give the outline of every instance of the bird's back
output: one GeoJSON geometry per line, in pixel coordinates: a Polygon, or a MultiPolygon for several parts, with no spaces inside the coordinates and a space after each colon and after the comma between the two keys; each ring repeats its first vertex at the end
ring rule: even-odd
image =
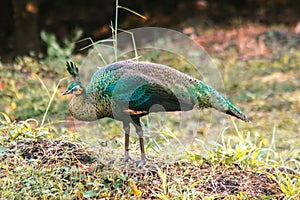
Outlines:
{"type": "MultiPolygon", "coordinates": [[[[94,74],[91,81],[89,87],[95,84],[103,86],[104,88],[112,83],[121,79],[132,78],[139,78],[144,79],[150,82],[163,84],[167,86],[174,86],[174,84],[182,85],[182,83],[187,81],[189,78],[195,80],[195,79],[187,75],[165,65],[158,64],[154,63],[144,62],[131,61],[125,60],[127,61],[122,61],[111,64],[101,68],[94,74]]],[[[101,90],[104,89],[100,87],[101,90]]]]}

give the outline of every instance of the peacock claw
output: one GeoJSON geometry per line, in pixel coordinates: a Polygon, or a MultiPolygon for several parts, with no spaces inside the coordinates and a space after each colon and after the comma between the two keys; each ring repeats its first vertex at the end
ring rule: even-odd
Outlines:
{"type": "Polygon", "coordinates": [[[133,161],[133,159],[129,156],[125,156],[119,160],[122,162],[127,162],[131,160],[133,161]]]}
{"type": "Polygon", "coordinates": [[[139,165],[141,165],[146,164],[147,160],[148,159],[144,159],[140,160],[136,160],[135,163],[139,165]]]}
{"type": "Polygon", "coordinates": [[[149,158],[145,157],[140,160],[135,160],[134,163],[135,164],[138,166],[140,166],[144,165],[149,161],[151,161],[149,158]]]}
{"type": "Polygon", "coordinates": [[[109,161],[109,164],[114,164],[116,162],[124,162],[125,163],[130,161],[128,160],[132,160],[132,161],[134,160],[130,157],[129,156],[127,157],[123,156],[125,157],[118,159],[119,158],[114,158],[109,161]]]}

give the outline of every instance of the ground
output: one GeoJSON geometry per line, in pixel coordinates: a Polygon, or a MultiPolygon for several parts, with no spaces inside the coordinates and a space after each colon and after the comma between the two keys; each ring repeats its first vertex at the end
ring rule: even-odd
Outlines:
{"type": "MultiPolygon", "coordinates": [[[[133,162],[124,163],[121,161],[109,162],[111,161],[100,161],[89,151],[80,144],[55,140],[41,140],[35,141],[19,142],[7,148],[8,155],[4,156],[5,162],[11,164],[1,168],[2,173],[1,180],[5,179],[8,172],[16,171],[13,164],[16,158],[14,155],[19,153],[21,162],[29,166],[31,161],[38,163],[34,166],[40,168],[47,168],[49,172],[54,173],[58,165],[64,170],[63,166],[73,166],[79,169],[76,173],[80,173],[82,177],[74,177],[76,172],[69,172],[58,176],[69,182],[76,185],[83,182],[83,190],[92,191],[92,197],[101,197],[109,198],[122,197],[139,196],[144,199],[160,198],[165,199],[176,197],[178,192],[187,197],[192,198],[209,197],[217,199],[222,199],[230,197],[237,197],[279,199],[285,196],[279,187],[277,182],[273,178],[278,170],[294,178],[299,177],[293,171],[282,168],[271,168],[263,170],[259,170],[251,168],[247,168],[234,163],[229,164],[221,163],[216,164],[209,160],[204,160],[200,162],[181,161],[171,162],[158,161],[154,159],[149,161],[145,164],[140,166],[133,162]],[[129,194],[131,189],[133,194],[129,194]],[[136,181],[131,183],[132,179],[136,181]]],[[[14,190],[21,192],[23,185],[15,185],[14,190]]],[[[82,194],[79,190],[78,193],[70,194],[82,198],[86,193],[82,194]]]]}

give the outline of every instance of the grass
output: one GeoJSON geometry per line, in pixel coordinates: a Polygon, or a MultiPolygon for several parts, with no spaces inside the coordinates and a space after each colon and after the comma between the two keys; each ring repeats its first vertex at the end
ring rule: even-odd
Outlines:
{"type": "MultiPolygon", "coordinates": [[[[62,114],[57,120],[55,110],[66,106],[67,102],[59,95],[54,95],[58,91],[55,82],[50,90],[42,89],[40,93],[44,102],[35,120],[26,118],[37,111],[27,107],[40,102],[31,92],[32,88],[45,88],[49,81],[45,78],[52,75],[52,68],[27,58],[21,63],[17,62],[1,79],[4,86],[1,94],[10,94],[15,106],[3,100],[5,113],[1,116],[1,175],[0,180],[1,198],[65,198],[69,199],[94,198],[143,198],[150,197],[158,199],[187,199],[200,198],[207,199],[228,198],[239,199],[262,198],[266,199],[295,198],[299,195],[299,143],[294,135],[300,130],[296,120],[299,116],[298,85],[297,61],[299,53],[291,54],[286,68],[281,69],[279,62],[287,62],[285,57],[275,60],[258,60],[243,62],[236,60],[223,61],[223,66],[226,90],[235,102],[253,118],[253,124],[249,125],[236,121],[227,121],[225,129],[218,125],[213,127],[209,134],[216,134],[215,143],[209,144],[205,130],[205,124],[189,125],[191,129],[197,127],[196,135],[190,134],[187,128],[179,129],[177,123],[181,115],[151,115],[143,120],[145,127],[147,152],[154,161],[150,161],[144,168],[137,168],[130,164],[126,166],[122,163],[109,164],[110,160],[123,155],[123,135],[119,123],[106,119],[92,125],[82,126],[82,130],[74,132],[57,122],[64,119],[62,114]],[[50,107],[47,119],[43,126],[39,126],[51,97],[53,101],[50,107]],[[26,93],[29,98],[26,102],[34,102],[28,105],[21,100],[26,93]],[[36,67],[41,68],[48,67],[47,75],[42,71],[37,71],[36,67]],[[12,72],[17,67],[21,67],[26,73],[12,72]],[[28,85],[20,84],[28,77],[32,82],[28,85]],[[279,81],[276,77],[278,73],[287,77],[279,81]],[[95,135],[91,135],[93,128],[101,130],[95,135]],[[247,74],[241,74],[237,72],[249,69],[247,74]],[[42,80],[37,79],[31,74],[37,74],[42,80]],[[27,115],[23,110],[32,110],[27,115]]],[[[133,157],[139,157],[138,140],[133,134],[131,146],[133,157]]],[[[169,59],[167,54],[140,52],[142,57],[155,55],[157,59],[169,59]]],[[[60,77],[56,77],[57,83],[65,74],[60,71],[60,77]]],[[[199,117],[197,113],[191,112],[192,119],[199,117]]]]}
{"type": "MultiPolygon", "coordinates": [[[[57,89],[57,84],[65,75],[63,67],[59,69],[27,57],[19,58],[11,65],[1,65],[1,86],[1,102],[3,110],[6,114],[2,114],[0,124],[0,166],[1,174],[0,178],[1,198],[5,199],[18,198],[65,198],[69,199],[96,198],[141,198],[152,197],[158,199],[190,199],[197,198],[210,199],[225,198],[242,199],[261,198],[265,199],[296,198],[299,194],[299,142],[296,136],[300,128],[298,124],[299,114],[299,75],[298,70],[299,51],[285,53],[278,60],[263,59],[248,61],[235,60],[233,55],[230,59],[221,61],[226,90],[231,99],[254,120],[251,125],[235,120],[226,119],[225,128],[219,122],[209,126],[209,116],[211,111],[204,110],[205,115],[200,117],[198,112],[188,113],[190,123],[180,129],[178,122],[182,119],[179,114],[151,115],[143,120],[146,137],[146,147],[148,155],[153,159],[143,168],[137,168],[130,163],[126,166],[122,163],[108,163],[115,157],[120,158],[123,154],[123,133],[119,123],[109,119],[104,119],[91,124],[79,126],[74,122],[78,132],[72,131],[73,125],[64,121],[68,115],[66,108],[68,101],[57,94],[67,85],[62,81],[61,89],[57,89]],[[48,114],[46,120],[42,119],[48,106],[48,114]],[[200,118],[201,122],[193,125],[193,121],[200,118]],[[208,126],[211,130],[207,133],[208,126]]],[[[170,59],[174,56],[167,53],[151,52],[139,52],[142,59],[151,59],[154,55],[157,62],[168,60],[186,66],[183,60],[170,59]]],[[[137,138],[133,132],[131,142],[132,156],[138,159],[139,151],[137,138]]],[[[186,67],[182,70],[188,73],[190,69],[186,67]]]]}
{"type": "MultiPolygon", "coordinates": [[[[0,154],[2,158],[0,164],[1,173],[0,177],[1,199],[22,198],[38,199],[43,198],[65,199],[100,198],[116,199],[144,198],[167,199],[191,199],[195,198],[214,199],[223,198],[246,199],[251,198],[278,199],[282,197],[295,197],[299,195],[299,172],[287,166],[295,164],[291,158],[285,159],[276,159],[279,153],[272,144],[269,148],[265,148],[250,141],[251,135],[242,139],[243,135],[238,134],[241,139],[239,143],[233,144],[223,136],[223,142],[203,155],[187,151],[181,153],[182,158],[175,161],[166,161],[161,153],[151,154],[154,160],[150,161],[146,165],[139,167],[132,163],[125,164],[117,161],[111,164],[111,159],[115,156],[111,148],[113,141],[107,141],[106,145],[101,145],[97,147],[91,147],[76,139],[71,132],[66,132],[65,136],[57,137],[50,127],[41,127],[29,120],[22,122],[11,121],[7,115],[2,113],[0,141],[1,145],[0,154]]],[[[138,145],[134,143],[134,150],[138,145]]]]}

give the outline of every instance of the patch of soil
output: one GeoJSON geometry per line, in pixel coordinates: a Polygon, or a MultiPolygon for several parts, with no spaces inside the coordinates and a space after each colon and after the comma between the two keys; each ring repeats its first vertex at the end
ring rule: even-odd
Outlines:
{"type": "Polygon", "coordinates": [[[74,165],[78,163],[85,164],[91,164],[97,160],[92,156],[90,152],[86,151],[84,147],[79,144],[61,141],[40,140],[38,141],[21,141],[16,144],[9,147],[10,151],[17,151],[23,158],[27,160],[34,159],[38,160],[42,164],[55,164],[59,162],[62,163],[62,162],[66,163],[70,165],[74,165]]]}
{"type": "Polygon", "coordinates": [[[155,173],[152,169],[150,173],[144,173],[141,171],[135,171],[131,176],[137,175],[139,181],[140,179],[144,180],[148,183],[146,186],[141,180],[139,186],[137,187],[142,191],[143,199],[154,198],[157,194],[161,194],[164,190],[160,187],[156,187],[162,184],[162,174],[166,174],[166,194],[172,199],[172,192],[168,194],[168,190],[171,190],[171,186],[181,187],[181,193],[191,194],[191,189],[197,197],[213,197],[217,199],[225,199],[231,195],[239,196],[239,194],[243,194],[243,196],[252,199],[263,199],[268,197],[268,199],[281,199],[284,197],[284,193],[280,189],[278,185],[270,176],[272,172],[260,172],[250,169],[243,169],[236,165],[217,166],[204,164],[194,164],[187,162],[177,162],[175,163],[166,164],[156,168],[159,170],[155,173]]]}
{"type": "Polygon", "coordinates": [[[201,45],[210,53],[215,53],[219,54],[223,52],[232,48],[236,49],[238,53],[238,59],[245,60],[256,58],[271,58],[275,55],[280,55],[281,52],[290,49],[300,49],[300,35],[295,33],[294,27],[289,30],[287,28],[277,29],[272,29],[266,26],[260,24],[250,23],[246,23],[245,25],[237,27],[223,28],[216,28],[214,34],[208,31],[202,30],[198,33],[197,29],[190,26],[183,29],[183,33],[187,34],[190,38],[194,40],[201,45]]]}
{"type": "MultiPolygon", "coordinates": [[[[59,164],[88,166],[81,169],[88,170],[89,173],[98,175],[106,171],[115,171],[114,175],[121,174],[127,174],[128,177],[138,180],[136,184],[137,189],[142,192],[142,199],[156,199],[160,195],[164,194],[166,198],[176,198],[175,193],[179,191],[183,194],[189,194],[193,193],[197,198],[210,197],[217,199],[225,199],[233,195],[235,199],[238,195],[252,199],[283,199],[285,195],[280,189],[278,183],[271,178],[278,170],[290,176],[298,176],[293,170],[269,169],[259,171],[251,168],[244,168],[236,164],[218,165],[207,162],[203,163],[193,163],[181,161],[172,163],[161,161],[149,161],[145,164],[139,166],[136,162],[123,163],[123,162],[108,163],[99,168],[95,157],[80,144],[60,141],[39,140],[41,141],[26,141],[18,142],[14,145],[9,147],[7,151],[14,152],[18,152],[26,160],[30,160],[35,159],[43,165],[51,166],[59,164]]],[[[110,190],[115,191],[113,183],[110,190]]],[[[127,188],[126,181],[124,187],[127,188]]],[[[115,199],[113,198],[106,197],[109,199],[115,199]]]]}

